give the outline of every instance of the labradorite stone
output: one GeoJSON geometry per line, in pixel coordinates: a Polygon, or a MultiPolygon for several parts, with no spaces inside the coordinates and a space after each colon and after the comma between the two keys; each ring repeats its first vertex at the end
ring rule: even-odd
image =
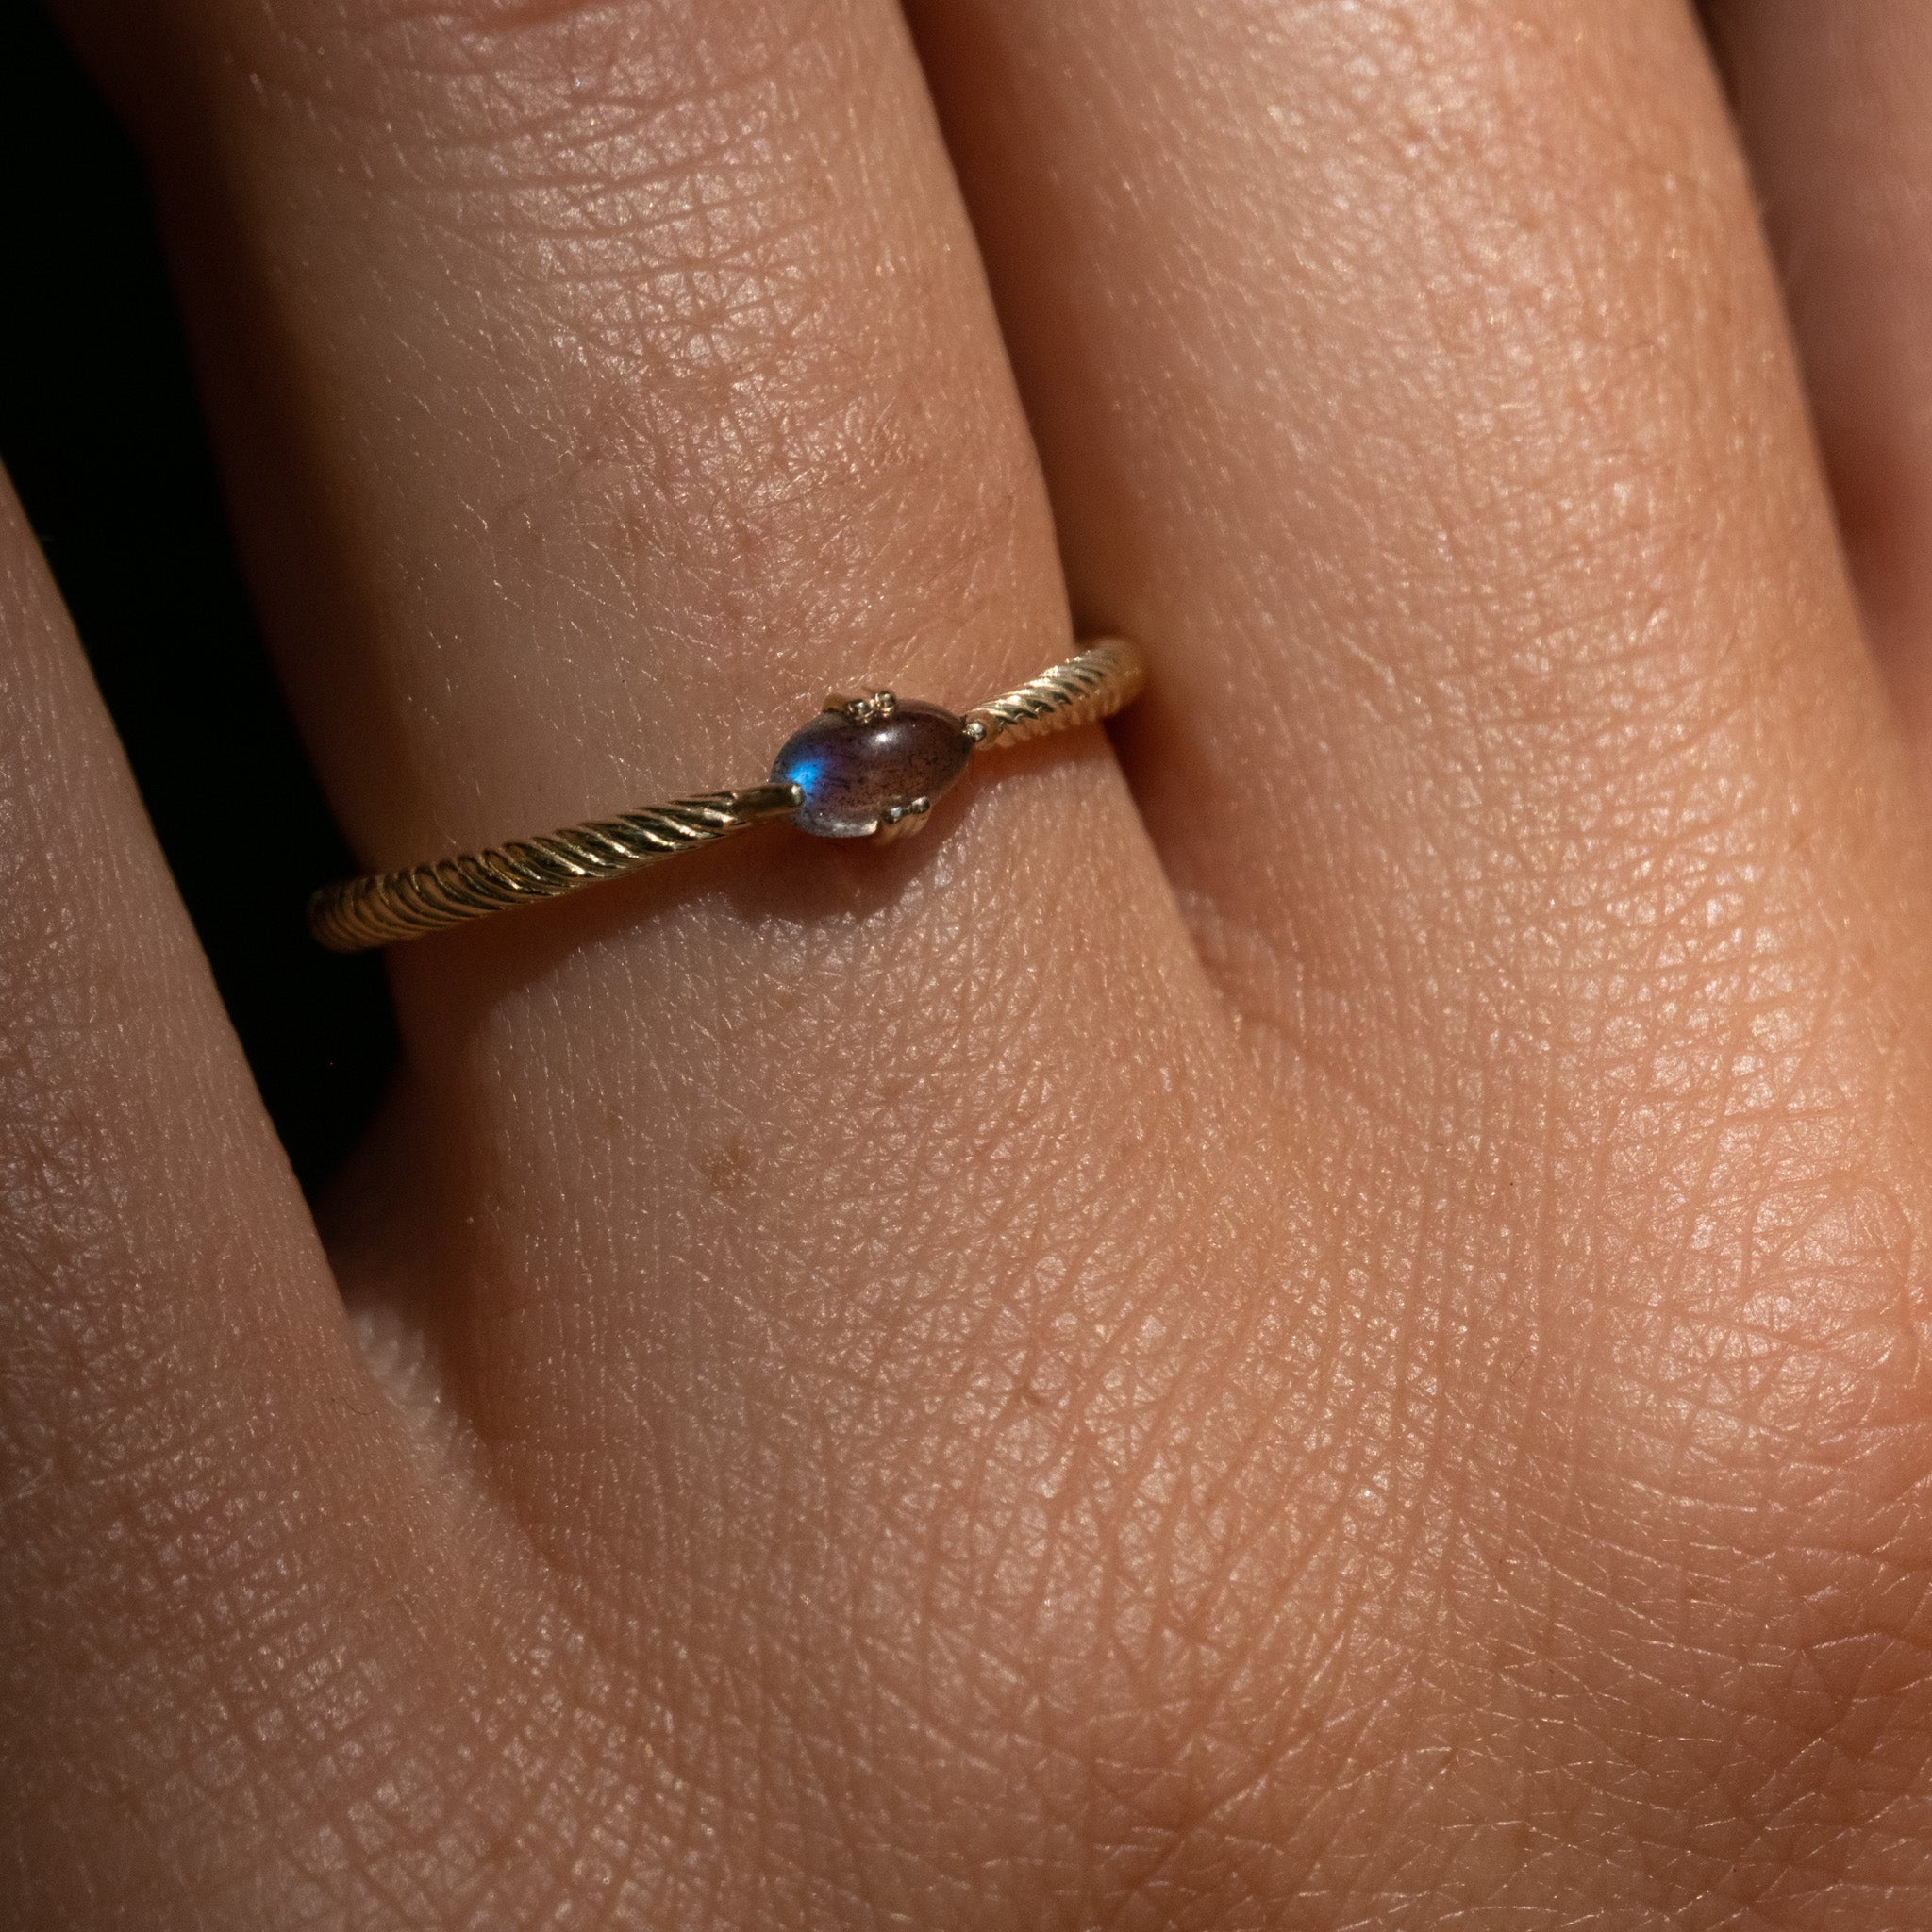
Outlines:
{"type": "Polygon", "coordinates": [[[797,784],[805,795],[791,821],[802,829],[820,836],[845,838],[866,836],[876,829],[882,813],[920,798],[934,799],[961,773],[973,751],[960,719],[934,705],[902,701],[889,716],[859,724],[841,711],[825,711],[785,742],[772,769],[773,782],[797,784]]]}

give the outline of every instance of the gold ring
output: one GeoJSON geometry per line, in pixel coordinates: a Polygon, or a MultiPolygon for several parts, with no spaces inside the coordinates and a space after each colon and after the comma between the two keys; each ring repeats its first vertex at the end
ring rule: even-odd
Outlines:
{"type": "Polygon", "coordinates": [[[401,871],[341,881],[315,891],[308,904],[308,927],[322,944],[342,953],[378,947],[619,877],[762,823],[782,818],[814,836],[890,840],[919,828],[936,798],[959,776],[975,753],[1106,718],[1133,701],[1145,680],[1140,647],[1124,639],[1104,639],[1013,691],[958,715],[883,690],[863,697],[830,697],[820,716],[786,741],[764,785],[685,798],[401,871]]]}

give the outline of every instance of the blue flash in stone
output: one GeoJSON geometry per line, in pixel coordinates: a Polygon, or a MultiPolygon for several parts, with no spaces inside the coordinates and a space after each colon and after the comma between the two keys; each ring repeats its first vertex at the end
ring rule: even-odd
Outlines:
{"type": "Polygon", "coordinates": [[[816,836],[853,838],[875,834],[887,813],[903,812],[933,800],[961,774],[974,749],[960,719],[938,707],[918,702],[893,702],[882,696],[826,710],[786,741],[772,768],[773,782],[796,784],[804,795],[791,823],[816,836]]]}

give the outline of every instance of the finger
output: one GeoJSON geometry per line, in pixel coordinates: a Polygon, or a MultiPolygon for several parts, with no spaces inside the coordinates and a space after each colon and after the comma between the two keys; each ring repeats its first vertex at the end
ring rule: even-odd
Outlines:
{"type": "MultiPolygon", "coordinates": [[[[375,867],[439,855],[653,798],[760,780],[774,746],[833,688],[884,685],[963,708],[1066,655],[1069,628],[1042,490],[903,25],[881,0],[801,29],[791,8],[753,1],[650,25],[622,10],[570,7],[543,25],[484,3],[425,31],[410,10],[371,7],[353,34],[293,0],[285,9],[184,8],[177,34],[223,192],[203,192],[201,150],[158,134],[161,192],[199,312],[242,512],[304,723],[355,839],[375,867]]],[[[1099,996],[1100,982],[1187,989],[1187,947],[1099,739],[1016,758],[930,841],[891,859],[772,837],[670,873],[393,955],[401,1013],[443,1160],[484,1162],[483,1191],[517,1174],[520,1212],[621,1197],[635,1172],[702,1171],[722,1145],[775,1197],[878,1201],[872,1145],[883,1092],[845,1040],[856,999],[897,1050],[980,1058],[985,989],[1064,975],[1058,1055],[1074,1062],[1132,1021],[1099,996]],[[791,1129],[756,1097],[789,1065],[815,1120],[853,1133],[849,1170],[767,1168],[791,1129]],[[596,1123],[592,1145],[557,1145],[551,1103],[596,1123]],[[602,1074],[609,1105],[560,1089],[602,1074]]]]}
{"type": "Polygon", "coordinates": [[[863,9],[848,34],[794,37],[785,10],[747,4],[720,14],[714,32],[664,34],[571,8],[549,35],[488,4],[452,21],[450,47],[415,56],[402,9],[367,8],[369,33],[310,44],[306,14],[283,31],[222,8],[192,8],[191,58],[261,58],[254,92],[212,87],[212,125],[242,206],[241,233],[211,234],[200,207],[172,204],[191,156],[164,145],[162,189],[211,328],[247,326],[258,354],[284,347],[330,401],[291,422],[281,365],[212,371],[238,462],[249,477],[301,458],[303,503],[286,487],[244,498],[244,528],[274,581],[302,584],[279,633],[305,719],[359,849],[382,865],[586,816],[584,808],[762,777],[771,752],[834,676],[968,700],[1064,655],[1065,625],[1030,457],[1004,391],[1002,362],[941,170],[918,163],[921,101],[900,74],[850,126],[849,101],[904,60],[883,8],[863,9]],[[525,153],[525,128],[561,104],[582,117],[525,153]],[[856,204],[838,196],[865,167],[886,170],[878,193],[856,204]],[[604,58],[619,102],[590,105],[585,76],[604,58]],[[305,104],[325,88],[341,106],[317,131],[305,104]],[[501,83],[486,126],[468,74],[501,83]],[[524,171],[497,180],[497,158],[514,148],[524,171]],[[350,406],[357,433],[331,433],[350,406]]]}
{"type": "Polygon", "coordinates": [[[1869,629],[1923,773],[1932,756],[1932,568],[1927,561],[1932,513],[1932,351],[1923,324],[1932,288],[1932,217],[1926,213],[1932,139],[1922,106],[1932,71],[1932,16],[1907,0],[1860,0],[1824,11],[1783,0],[1730,0],[1708,9],[1782,276],[1846,546],[1869,629]]]}
{"type": "MultiPolygon", "coordinates": [[[[395,1116],[368,1152],[340,1255],[359,1286],[422,1324],[488,1481],[554,1565],[612,1676],[597,1707],[635,1813],[617,1883],[711,1889],[720,1920],[804,1922],[856,1884],[900,1897],[921,1859],[960,1883],[1050,1715],[1015,1707],[1006,1664],[977,1641],[936,1657],[924,1634],[940,1563],[997,1570],[1024,1560],[969,1521],[1000,1475],[969,1476],[1027,1354],[1068,1322],[1096,1358],[1181,1230],[1167,1348],[1209,1347],[1233,1317],[1195,1292],[1258,1132],[1222,1158],[1221,1022],[1102,738],[1024,748],[924,838],[883,856],[758,834],[638,881],[399,950],[392,968],[410,1073],[395,1116]]],[[[180,250],[261,596],[325,775],[369,862],[393,865],[721,784],[749,783],[825,691],[880,685],[963,708],[1064,656],[1068,621],[1043,491],[915,59],[891,5],[417,8],[285,3],[177,9],[182,101],[208,147],[156,134],[161,197],[180,250]]],[[[1033,1844],[1085,1801],[1046,1793],[1033,1844]]]]}
{"type": "Polygon", "coordinates": [[[77,651],[12,498],[0,488],[0,1803],[8,1821],[8,1916],[19,1924],[226,1924],[256,1885],[291,1886],[344,1809],[413,1772],[461,1701],[450,1660],[464,1621],[442,1606],[443,1528],[410,1475],[406,1444],[354,1343],[298,1191],[263,1114],[77,651]]]}
{"type": "MultiPolygon", "coordinates": [[[[1365,1082],[1434,1079],[1419,1042],[1457,1026],[1473,971],[1527,981],[1553,957],[1544,908],[1564,893],[1624,909],[1648,932],[1659,828],[1698,824],[1715,786],[1768,827],[1798,798],[1825,812],[1865,764],[1877,720],[1775,302],[1717,87],[1676,0],[1617,8],[1053,6],[914,6],[1050,473],[1075,602],[1089,619],[1145,632],[1161,675],[1131,742],[1150,824],[1208,947],[1242,1000],[1365,1082]]],[[[1578,967],[1597,939],[1613,951],[1633,931],[1623,916],[1569,927],[1578,967]]]]}

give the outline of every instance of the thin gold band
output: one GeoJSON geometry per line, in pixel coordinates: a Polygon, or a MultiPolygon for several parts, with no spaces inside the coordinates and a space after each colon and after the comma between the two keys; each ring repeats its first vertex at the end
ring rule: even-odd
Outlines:
{"type": "MultiPolygon", "coordinates": [[[[325,946],[343,953],[377,947],[617,878],[765,822],[799,813],[804,796],[797,783],[776,782],[679,799],[536,837],[403,870],[333,883],[311,895],[308,914],[310,932],[325,946]]],[[[1144,682],[1144,661],[1139,647],[1125,640],[1105,638],[1015,690],[967,711],[956,721],[968,756],[1103,719],[1134,701],[1144,682]]],[[[826,708],[844,711],[857,728],[891,717],[898,701],[888,691],[866,698],[830,700],[826,708]]],[[[922,822],[931,800],[922,795],[879,813],[872,837],[887,838],[911,831],[922,822]]]]}

